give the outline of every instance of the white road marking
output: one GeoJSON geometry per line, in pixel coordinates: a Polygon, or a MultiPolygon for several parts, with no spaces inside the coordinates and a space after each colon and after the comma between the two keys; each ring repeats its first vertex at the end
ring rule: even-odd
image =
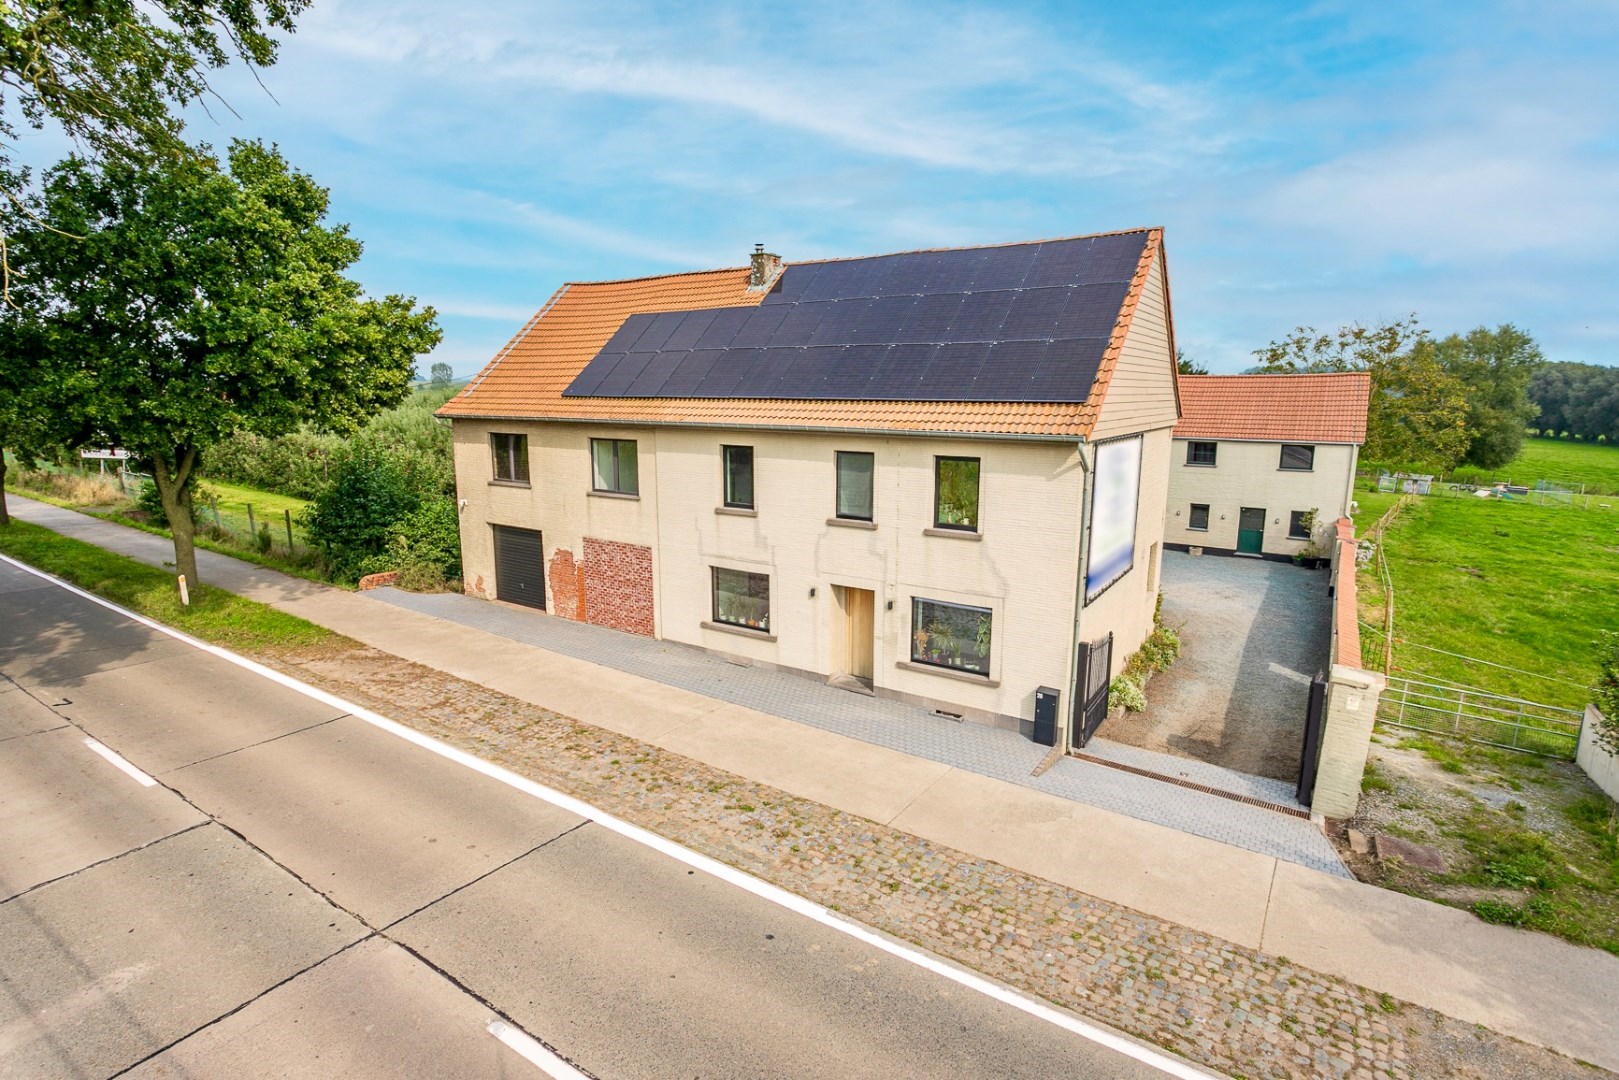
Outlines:
{"type": "Polygon", "coordinates": [[[156,786],[157,781],[137,768],[114,751],[92,738],[86,738],[84,742],[90,749],[143,786],[148,787],[156,786]]]}
{"type": "Polygon", "coordinates": [[[570,1064],[523,1031],[499,1019],[493,1019],[487,1026],[487,1031],[499,1041],[530,1062],[555,1080],[591,1080],[588,1076],[570,1064]]]}
{"type": "Polygon", "coordinates": [[[1023,993],[894,940],[797,895],[618,818],[591,805],[442,742],[356,704],[256,662],[200,640],[134,612],[2,554],[2,561],[157,631],[360,719],[407,741],[592,822],[633,841],[898,958],[1181,1080],[1208,1080],[1219,1075],[1073,1016],[1023,993]]]}

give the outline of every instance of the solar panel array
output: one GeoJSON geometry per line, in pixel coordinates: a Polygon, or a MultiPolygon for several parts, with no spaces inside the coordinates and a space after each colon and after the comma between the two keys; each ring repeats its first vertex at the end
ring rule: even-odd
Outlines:
{"type": "Polygon", "coordinates": [[[1000,247],[912,253],[787,267],[761,305],[632,315],[565,390],[566,397],[723,398],[1058,402],[1086,401],[1148,236],[1142,232],[1000,247]]]}

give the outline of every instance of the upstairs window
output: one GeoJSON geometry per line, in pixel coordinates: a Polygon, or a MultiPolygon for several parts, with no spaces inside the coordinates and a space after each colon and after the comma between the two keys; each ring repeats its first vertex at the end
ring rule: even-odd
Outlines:
{"type": "Polygon", "coordinates": [[[490,437],[493,462],[493,476],[496,481],[505,483],[528,484],[530,479],[529,473],[526,435],[505,433],[492,433],[490,437]]]}
{"type": "Polygon", "coordinates": [[[1210,508],[1208,504],[1191,504],[1188,526],[1189,530],[1207,531],[1209,524],[1209,514],[1210,508]]]}
{"type": "Polygon", "coordinates": [[[722,446],[724,485],[723,499],[725,507],[754,509],[754,459],[753,446],[722,446]]]}
{"type": "Polygon", "coordinates": [[[836,457],[836,517],[865,521],[873,521],[873,487],[874,457],[873,453],[853,452],[837,452],[836,457]]]}
{"type": "Polygon", "coordinates": [[[1217,461],[1217,443],[1210,441],[1193,441],[1188,443],[1187,450],[1186,464],[1197,466],[1215,466],[1217,461]]]}
{"type": "Polygon", "coordinates": [[[636,440],[591,439],[593,475],[593,489],[597,491],[629,495],[638,495],[638,463],[637,444],[636,440]]]}
{"type": "Polygon", "coordinates": [[[979,490],[980,458],[936,457],[936,499],[935,527],[976,532],[979,522],[979,490]]]}
{"type": "Polygon", "coordinates": [[[1299,445],[1284,444],[1281,448],[1279,469],[1290,471],[1312,471],[1314,447],[1309,445],[1299,445]]]}
{"type": "Polygon", "coordinates": [[[712,571],[713,581],[713,622],[769,632],[770,601],[769,575],[714,567],[712,571]]]}

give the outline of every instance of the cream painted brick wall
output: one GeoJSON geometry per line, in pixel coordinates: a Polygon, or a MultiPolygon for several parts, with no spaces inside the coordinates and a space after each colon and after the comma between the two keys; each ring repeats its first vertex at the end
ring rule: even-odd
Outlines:
{"type": "Polygon", "coordinates": [[[1080,612],[1081,640],[1098,641],[1111,631],[1114,637],[1110,674],[1115,675],[1151,632],[1159,585],[1165,524],[1160,510],[1166,496],[1173,429],[1166,427],[1144,434],[1133,569],[1080,612]]]}
{"type": "Polygon", "coordinates": [[[881,688],[1003,715],[1032,718],[1035,686],[1063,684],[1068,664],[1082,477],[1073,445],[780,433],[664,429],[657,460],[662,507],[659,547],[661,634],[669,638],[802,670],[829,673],[842,664],[834,649],[838,611],[833,585],[869,589],[876,593],[874,679],[881,688]],[[895,666],[910,659],[912,597],[988,607],[994,613],[990,686],[895,666]],[[710,570],[714,565],[771,574],[771,642],[702,627],[712,616],[710,570]],[[934,456],[980,457],[980,540],[924,535],[934,521],[934,456]],[[874,453],[874,531],[827,525],[835,507],[835,453],[840,450],[874,453]],[[721,500],[720,445],[752,445],[755,452],[756,518],[714,513],[721,500]]]}
{"type": "MultiPolygon", "coordinates": [[[[1031,719],[1036,686],[1065,687],[1070,660],[1084,474],[1074,444],[663,428],[656,430],[606,426],[457,420],[455,445],[466,581],[472,591],[494,596],[493,523],[541,529],[547,563],[560,546],[581,555],[583,536],[652,546],[659,636],[797,669],[828,673],[838,664],[833,655],[836,585],[870,589],[876,594],[874,680],[886,689],[977,710],[1031,719]],[[992,609],[991,685],[895,667],[910,658],[912,596],[992,609]],[[771,574],[771,641],[701,627],[712,618],[711,569],[714,565],[771,574]],[[981,458],[980,541],[924,535],[934,521],[933,460],[937,454],[981,458]],[[841,449],[875,454],[875,530],[830,526],[835,499],[834,453],[841,449]],[[588,447],[590,436],[639,439],[641,500],[591,498],[588,447]],[[720,453],[722,443],[755,447],[756,517],[715,514],[722,500],[720,453]],[[528,434],[531,487],[519,488],[491,483],[490,432],[528,434]]],[[[1161,529],[1161,501],[1152,517],[1161,529]]]]}
{"type": "Polygon", "coordinates": [[[1171,453],[1164,538],[1169,543],[1235,550],[1237,544],[1240,509],[1246,506],[1266,509],[1263,552],[1292,555],[1304,548],[1307,542],[1288,538],[1291,512],[1318,509],[1317,530],[1328,529],[1338,517],[1349,513],[1356,457],[1354,445],[1316,444],[1313,470],[1304,473],[1279,469],[1281,443],[1219,440],[1215,467],[1186,465],[1188,440],[1175,439],[1171,453]],[[1197,532],[1188,528],[1191,503],[1209,504],[1209,530],[1197,532]]]}

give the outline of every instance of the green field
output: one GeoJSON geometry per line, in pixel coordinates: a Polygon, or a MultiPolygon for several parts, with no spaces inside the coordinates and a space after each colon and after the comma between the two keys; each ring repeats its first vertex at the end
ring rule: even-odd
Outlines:
{"type": "MultiPolygon", "coordinates": [[[[245,535],[249,534],[248,506],[252,507],[254,521],[259,525],[268,524],[274,541],[280,546],[285,546],[286,511],[291,511],[294,539],[299,544],[308,543],[298,515],[309,503],[305,500],[213,480],[203,480],[203,491],[217,493],[220,524],[233,532],[245,535]]],[[[195,512],[199,526],[214,523],[213,510],[199,503],[195,512]]]]}
{"type": "Polygon", "coordinates": [[[1485,483],[1503,481],[1532,488],[1541,480],[1580,492],[1594,494],[1619,495],[1619,446],[1529,437],[1517,458],[1507,466],[1497,469],[1457,468],[1451,478],[1464,483],[1485,483]]]}
{"type": "MultiPolygon", "coordinates": [[[[1587,688],[1596,678],[1596,630],[1619,627],[1619,512],[1548,507],[1496,500],[1430,498],[1414,499],[1384,535],[1384,546],[1395,591],[1395,638],[1551,677],[1556,681],[1468,662],[1397,641],[1394,654],[1395,668],[1549,704],[1582,707],[1589,699],[1587,688]]],[[[1383,593],[1375,571],[1369,568],[1360,574],[1362,620],[1381,628],[1383,621],[1383,593]]],[[[1382,634],[1365,630],[1362,639],[1370,667],[1382,668],[1382,634]]]]}

